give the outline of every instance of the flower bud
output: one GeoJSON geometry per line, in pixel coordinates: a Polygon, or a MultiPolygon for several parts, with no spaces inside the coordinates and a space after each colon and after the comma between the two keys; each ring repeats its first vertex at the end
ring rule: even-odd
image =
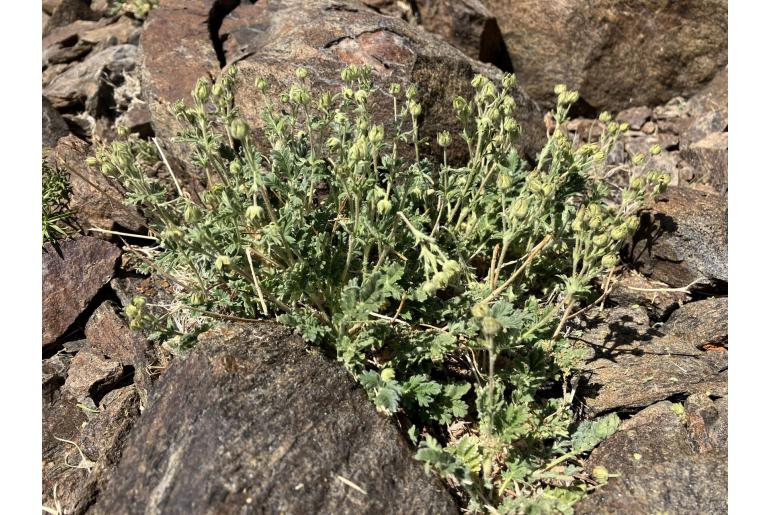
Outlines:
{"type": "Polygon", "coordinates": [[[438,289],[436,285],[431,281],[427,281],[423,283],[422,288],[425,293],[430,296],[434,295],[438,289]]]}
{"type": "Polygon", "coordinates": [[[567,92],[567,86],[564,84],[559,84],[555,86],[553,92],[557,95],[561,95],[567,92]]]}
{"type": "Polygon", "coordinates": [[[142,296],[137,296],[133,298],[131,303],[138,308],[141,309],[146,305],[146,298],[142,296]]]}
{"type": "Polygon", "coordinates": [[[507,118],[503,123],[503,130],[509,133],[517,133],[519,129],[519,126],[516,121],[510,118],[507,118]]]}
{"type": "Polygon", "coordinates": [[[510,176],[506,174],[499,173],[497,177],[497,186],[501,191],[506,192],[510,190],[512,186],[513,182],[510,176]]]}
{"type": "Polygon", "coordinates": [[[636,176],[631,179],[630,184],[631,188],[636,190],[640,190],[644,188],[645,182],[643,178],[639,176],[636,176]]]}
{"type": "Polygon", "coordinates": [[[453,276],[461,270],[460,264],[455,260],[448,260],[442,265],[442,270],[453,276]]]}
{"type": "Polygon", "coordinates": [[[190,297],[190,301],[192,305],[200,305],[205,303],[205,294],[201,292],[197,291],[192,293],[190,297]]]}
{"type": "Polygon", "coordinates": [[[619,260],[616,254],[608,254],[602,257],[601,264],[606,269],[612,268],[618,264],[619,260]]]}
{"type": "Polygon", "coordinates": [[[599,234],[594,236],[592,240],[595,246],[600,247],[602,247],[609,243],[609,239],[606,234],[599,234]]]}
{"type": "Polygon", "coordinates": [[[368,136],[370,142],[374,144],[378,143],[382,141],[384,137],[384,129],[383,125],[375,125],[370,128],[368,136]]]}
{"type": "Polygon", "coordinates": [[[307,70],[303,67],[299,67],[295,72],[296,77],[300,80],[304,80],[307,76],[307,70]]]}
{"type": "Polygon", "coordinates": [[[397,83],[392,83],[390,86],[389,91],[391,95],[395,96],[401,93],[401,85],[397,83]]]}
{"type": "Polygon", "coordinates": [[[228,66],[227,72],[228,76],[232,78],[235,78],[237,74],[237,70],[235,66],[230,66],[229,68],[228,66]]]}
{"type": "Polygon", "coordinates": [[[515,218],[520,219],[525,218],[528,212],[529,206],[529,200],[522,198],[517,198],[513,205],[513,213],[515,218]]]}
{"type": "Polygon", "coordinates": [[[542,192],[545,197],[549,197],[554,193],[555,189],[554,185],[550,183],[547,183],[542,186],[542,192]]]}
{"type": "Polygon", "coordinates": [[[236,175],[240,173],[242,169],[240,162],[241,161],[235,160],[230,163],[229,168],[230,172],[234,175],[236,175]]]}
{"type": "Polygon", "coordinates": [[[383,199],[379,200],[376,206],[377,208],[377,212],[382,215],[387,214],[392,208],[392,203],[387,199],[383,199]]]}
{"type": "Polygon", "coordinates": [[[218,270],[222,270],[225,267],[230,265],[231,263],[230,257],[225,255],[220,255],[216,258],[215,262],[215,266],[218,270]]]}
{"type": "Polygon", "coordinates": [[[343,95],[345,99],[350,100],[354,98],[354,92],[352,88],[348,87],[347,87],[343,89],[343,95]]]}
{"type": "Polygon", "coordinates": [[[330,137],[327,141],[326,144],[329,148],[333,150],[338,148],[341,146],[341,142],[338,138],[334,137],[330,137]]]}
{"type": "Polygon", "coordinates": [[[127,306],[126,306],[124,310],[125,314],[128,319],[132,319],[136,317],[139,313],[139,309],[135,306],[131,304],[127,306]]]}
{"type": "Polygon", "coordinates": [[[255,205],[250,205],[246,210],[245,214],[247,218],[251,221],[258,220],[262,218],[264,214],[264,210],[261,206],[255,205]]]}
{"type": "Polygon", "coordinates": [[[644,163],[645,159],[645,155],[642,153],[636,153],[632,158],[632,163],[637,166],[638,166],[644,163]]]}
{"type": "Polygon", "coordinates": [[[234,139],[239,140],[244,140],[249,132],[249,128],[247,124],[243,119],[238,118],[233,120],[230,126],[231,135],[234,139]]]}
{"type": "Polygon", "coordinates": [[[609,473],[607,469],[603,466],[599,465],[600,466],[595,466],[592,470],[592,475],[597,481],[602,482],[607,481],[609,477],[609,473]]]}
{"type": "Polygon", "coordinates": [[[471,83],[472,86],[477,89],[484,85],[488,79],[482,75],[480,74],[476,74],[472,80],[471,83]]]}
{"type": "Polygon", "coordinates": [[[406,98],[410,100],[416,98],[417,94],[417,89],[415,85],[411,84],[407,87],[406,92],[406,98]]]}
{"type": "Polygon", "coordinates": [[[662,150],[662,148],[659,144],[655,144],[650,147],[649,151],[652,156],[654,156],[660,154],[662,150]]]}
{"type": "Polygon", "coordinates": [[[116,128],[116,132],[118,136],[123,137],[127,136],[129,133],[129,129],[125,126],[121,125],[116,128]]]}
{"type": "Polygon", "coordinates": [[[622,224],[615,227],[610,231],[610,238],[616,241],[621,241],[626,237],[627,233],[627,226],[622,224]]]}
{"type": "Polygon", "coordinates": [[[485,303],[475,304],[471,309],[471,313],[473,317],[479,318],[483,318],[489,314],[489,306],[485,303]]]}
{"type": "Polygon", "coordinates": [[[628,131],[630,127],[629,124],[624,122],[625,123],[621,123],[618,128],[622,132],[626,132],[628,131]]]}
{"type": "Polygon", "coordinates": [[[483,334],[487,337],[494,337],[499,332],[502,327],[500,323],[496,318],[489,316],[485,316],[482,320],[481,326],[483,334]]]}
{"type": "Polygon", "coordinates": [[[639,217],[632,215],[625,222],[630,232],[636,231],[638,229],[640,222],[639,217]]]}
{"type": "Polygon", "coordinates": [[[452,139],[450,133],[447,131],[443,131],[438,133],[437,137],[438,145],[443,148],[450,147],[452,139]]]}
{"type": "Polygon", "coordinates": [[[417,117],[422,113],[422,108],[420,104],[416,102],[412,101],[409,105],[409,111],[412,116],[417,117]]]}
{"type": "Polygon", "coordinates": [[[205,103],[208,99],[210,95],[210,86],[207,80],[203,79],[199,79],[197,82],[193,92],[193,96],[197,101],[201,103],[205,103]]]}
{"type": "Polygon", "coordinates": [[[502,83],[504,87],[509,89],[513,88],[516,84],[516,76],[513,74],[505,74],[503,78],[502,83]]]}
{"type": "Polygon", "coordinates": [[[97,165],[99,161],[98,160],[97,158],[93,156],[90,156],[86,158],[86,164],[89,166],[93,167],[97,165]]]}
{"type": "Polygon", "coordinates": [[[599,116],[599,120],[603,123],[609,123],[612,119],[612,117],[610,113],[606,111],[603,111],[599,116]]]}
{"type": "Polygon", "coordinates": [[[367,100],[369,95],[367,91],[363,89],[355,90],[354,97],[357,103],[361,104],[365,104],[367,100]]]}
{"type": "Polygon", "coordinates": [[[263,93],[267,90],[267,82],[265,78],[261,77],[257,77],[255,81],[255,87],[258,92],[263,93]]]}
{"type": "Polygon", "coordinates": [[[495,85],[491,82],[486,82],[482,90],[482,96],[487,99],[491,99],[495,97],[497,93],[495,85]]]}
{"type": "Polygon", "coordinates": [[[393,368],[388,367],[383,369],[380,374],[380,377],[382,381],[387,382],[393,380],[395,377],[395,372],[393,368]]]}
{"type": "Polygon", "coordinates": [[[344,68],[341,72],[341,76],[342,80],[348,83],[352,82],[355,78],[357,74],[354,66],[350,65],[344,68]]]}
{"type": "Polygon", "coordinates": [[[199,208],[194,204],[189,204],[185,209],[184,214],[184,218],[185,222],[189,223],[193,223],[197,221],[201,218],[201,212],[199,208]]]}

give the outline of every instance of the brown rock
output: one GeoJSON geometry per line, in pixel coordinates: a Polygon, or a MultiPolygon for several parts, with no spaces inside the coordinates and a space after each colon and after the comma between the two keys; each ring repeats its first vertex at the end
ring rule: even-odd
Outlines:
{"type": "Polygon", "coordinates": [[[54,2],[49,2],[49,8],[53,7],[48,21],[43,30],[43,35],[46,35],[54,29],[74,22],[78,20],[93,20],[99,17],[90,8],[90,0],[59,0],[54,2]]]}
{"type": "MultiPolygon", "coordinates": [[[[340,71],[347,63],[368,64],[373,67],[376,91],[372,99],[375,120],[387,124],[392,123],[392,102],[385,92],[392,81],[413,82],[419,87],[423,108],[423,133],[431,141],[433,153],[440,151],[433,136],[440,130],[458,128],[451,104],[452,98],[458,94],[469,95],[470,80],[475,73],[484,73],[499,81],[502,73],[468,58],[456,49],[435,37],[392,17],[381,15],[354,2],[287,0],[279,3],[246,5],[234,9],[227,27],[227,51],[220,51],[220,59],[238,66],[241,86],[236,92],[236,103],[253,128],[261,124],[262,96],[254,94],[253,85],[256,75],[269,77],[269,97],[274,99],[278,91],[294,81],[294,70],[301,65],[308,69],[308,80],[315,89],[335,89],[341,85],[340,71]]],[[[183,8],[174,8],[175,4],[155,10],[146,24],[141,43],[144,55],[143,79],[156,133],[167,138],[177,131],[177,123],[166,110],[178,98],[189,99],[189,93],[199,77],[219,71],[217,53],[212,46],[207,28],[210,11],[203,2],[195,2],[183,8]]],[[[524,94],[517,90],[515,97],[524,135],[519,145],[527,156],[534,157],[543,143],[542,114],[524,94]]],[[[455,157],[464,151],[459,141],[450,157],[455,157]]]]}
{"type": "Polygon", "coordinates": [[[72,360],[69,369],[67,378],[62,388],[64,393],[79,401],[90,397],[97,405],[103,395],[111,389],[126,376],[127,372],[124,366],[118,361],[109,359],[100,352],[90,346],[86,346],[78,352],[72,360]]]}
{"type": "Polygon", "coordinates": [[[634,236],[630,249],[631,260],[638,265],[641,272],[655,280],[661,281],[674,287],[683,287],[699,279],[704,279],[699,285],[699,289],[708,287],[716,291],[724,291],[728,280],[727,203],[725,198],[714,193],[679,187],[670,187],[642,216],[640,227],[634,236]]]}
{"type": "Polygon", "coordinates": [[[682,157],[694,168],[694,182],[711,186],[714,190],[722,194],[726,194],[728,185],[728,132],[715,132],[706,136],[697,142],[684,149],[681,153],[682,157]]]}
{"type": "Polygon", "coordinates": [[[100,411],[90,419],[88,424],[84,427],[81,436],[82,448],[87,457],[95,462],[105,462],[116,466],[120,458],[123,444],[134,421],[139,415],[139,399],[135,387],[131,385],[111,391],[104,396],[100,403],[100,411]]]}
{"type": "Polygon", "coordinates": [[[689,300],[689,294],[682,292],[675,292],[669,291],[668,285],[651,281],[644,276],[632,270],[626,270],[617,280],[608,296],[608,301],[627,307],[631,307],[635,305],[641,305],[646,309],[649,316],[657,321],[667,318],[670,313],[689,300]]]}
{"type": "Polygon", "coordinates": [[[674,412],[672,402],[664,401],[649,407],[621,424],[620,429],[599,446],[591,455],[585,467],[589,471],[599,464],[618,477],[610,478],[606,485],[575,506],[576,514],[727,513],[727,398],[712,401],[706,396],[691,396],[685,403],[685,414],[681,416],[674,412]]]}
{"type": "Polygon", "coordinates": [[[478,0],[419,0],[409,3],[391,0],[364,0],[363,3],[376,9],[381,13],[401,18],[408,22],[419,25],[427,31],[435,34],[462,51],[470,57],[479,61],[492,64],[505,71],[512,71],[510,60],[496,20],[483,3],[478,0]]]}
{"type": "Polygon", "coordinates": [[[116,45],[94,54],[88,56],[84,61],[73,66],[60,75],[56,76],[44,89],[44,95],[48,97],[56,109],[69,108],[85,108],[92,116],[96,116],[106,109],[104,92],[112,89],[112,84],[121,82],[117,77],[122,77],[124,73],[133,69],[136,61],[137,46],[132,45],[116,45]]]}
{"type": "Polygon", "coordinates": [[[55,147],[60,138],[69,134],[69,129],[65,121],[56,109],[55,109],[47,98],[42,97],[42,147],[55,147]]]}
{"type": "Polygon", "coordinates": [[[81,226],[87,230],[95,227],[108,230],[126,230],[138,233],[144,226],[144,220],[133,207],[128,207],[122,203],[125,195],[115,182],[108,179],[99,171],[86,165],[86,159],[90,154],[90,146],[75,136],[71,135],[61,139],[53,151],[49,156],[49,160],[68,172],[71,186],[70,202],[69,206],[81,226]]]}
{"type": "Polygon", "coordinates": [[[515,70],[527,92],[537,101],[552,103],[554,84],[563,83],[579,90],[585,101],[595,108],[616,111],[632,105],[656,105],[667,101],[677,95],[690,96],[716,75],[727,62],[727,0],[653,0],[619,3],[615,0],[543,2],[539,0],[487,0],[486,6],[497,17],[515,70]]]}
{"type": "Polygon", "coordinates": [[[628,123],[632,130],[641,130],[646,121],[648,121],[652,115],[652,110],[646,106],[639,106],[626,109],[617,114],[616,118],[619,123],[628,123]]]}
{"type": "Polygon", "coordinates": [[[685,107],[687,113],[686,124],[682,131],[683,146],[687,146],[696,142],[712,133],[726,131],[728,126],[728,71],[726,66],[709,84],[689,100],[685,107]]]}
{"type": "Polygon", "coordinates": [[[116,261],[120,255],[120,251],[115,245],[99,239],[88,237],[80,237],[62,242],[56,247],[47,243],[43,248],[42,285],[42,318],[43,322],[42,341],[43,346],[53,343],[62,336],[83,311],[94,296],[112,277],[116,261]]]}
{"type": "Polygon", "coordinates": [[[307,347],[285,328],[268,323],[256,325],[227,325],[203,335],[197,347],[178,360],[164,373],[152,395],[153,400],[133,429],[115,474],[90,512],[94,513],[194,513],[457,513],[455,502],[437,479],[426,474],[390,420],[377,413],[366,396],[343,368],[307,347]],[[355,483],[365,494],[348,484],[355,483]]]}
{"type": "Polygon", "coordinates": [[[589,416],[612,410],[644,407],[675,395],[690,394],[710,389],[718,390],[724,381],[722,373],[727,367],[727,298],[687,303],[676,311],[669,320],[658,329],[650,328],[642,307],[618,308],[589,316],[584,333],[579,339],[591,348],[593,355],[585,368],[583,383],[579,390],[589,416]],[[722,345],[722,350],[714,351],[713,345],[722,345]]]}

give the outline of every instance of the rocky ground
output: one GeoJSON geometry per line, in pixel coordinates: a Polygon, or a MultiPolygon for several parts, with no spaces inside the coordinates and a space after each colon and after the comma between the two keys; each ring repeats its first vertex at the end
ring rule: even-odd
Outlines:
{"type": "MultiPolygon", "coordinates": [[[[624,165],[635,154],[659,143],[663,150],[648,166],[672,173],[672,186],[645,214],[642,224],[625,251],[629,269],[617,278],[602,306],[589,309],[569,333],[592,348],[592,356],[578,386],[580,412],[587,418],[616,411],[624,421],[620,430],[588,457],[589,467],[600,465],[619,475],[576,507],[579,513],[727,513],[727,81],[726,0],[686,0],[657,9],[657,2],[562,2],[451,0],[285,0],[245,2],[234,0],[163,0],[145,21],[127,14],[109,15],[107,0],[47,0],[43,2],[43,156],[69,172],[78,227],[142,233],[142,215],[121,205],[122,191],[84,165],[96,143],[113,139],[119,125],[144,137],[173,135],[176,127],[167,107],[178,98],[187,98],[196,78],[235,63],[247,85],[259,74],[273,77],[276,86],[290,82],[294,68],[305,65],[314,84],[335,86],[343,63],[370,63],[377,84],[416,82],[425,108],[428,134],[455,124],[450,98],[465,91],[474,72],[499,77],[503,71],[515,71],[522,82],[516,103],[525,135],[519,147],[530,159],[542,143],[552,86],[561,81],[579,89],[584,100],[568,129],[576,139],[588,141],[597,135],[596,113],[607,109],[631,127],[610,155],[620,181],[629,179],[624,165]]],[[[234,325],[209,333],[195,350],[179,360],[128,328],[120,312],[136,292],[160,300],[170,284],[128,272],[120,240],[94,231],[43,249],[42,393],[43,397],[42,503],[66,513],[211,513],[229,507],[257,513],[261,505],[286,513],[440,513],[458,511],[444,485],[425,475],[394,424],[379,414],[337,364],[305,347],[283,329],[268,323],[253,328],[234,325]],[[304,377],[302,389],[288,388],[290,376],[304,377]]],[[[258,106],[244,90],[236,99],[255,125],[258,106]]]]}

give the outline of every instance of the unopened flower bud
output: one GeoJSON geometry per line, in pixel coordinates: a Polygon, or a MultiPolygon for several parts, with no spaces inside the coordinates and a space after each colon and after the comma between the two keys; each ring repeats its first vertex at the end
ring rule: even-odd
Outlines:
{"type": "Polygon", "coordinates": [[[650,147],[649,151],[652,156],[654,156],[660,154],[662,150],[662,148],[659,144],[655,144],[650,147]]]}
{"type": "Polygon", "coordinates": [[[417,117],[422,113],[422,108],[420,104],[416,102],[410,102],[409,107],[409,111],[412,116],[417,117]]]}
{"type": "Polygon", "coordinates": [[[636,176],[631,179],[630,184],[631,188],[636,190],[640,190],[644,188],[645,182],[643,178],[639,176],[636,176]]]}
{"type": "Polygon", "coordinates": [[[357,103],[361,104],[365,104],[368,98],[368,93],[367,91],[363,89],[355,90],[354,97],[357,103]]]}
{"type": "Polygon", "coordinates": [[[479,318],[483,318],[489,314],[489,306],[485,303],[475,304],[471,309],[471,313],[473,317],[479,318]]]}
{"type": "Polygon", "coordinates": [[[307,76],[307,70],[303,67],[299,67],[295,72],[296,77],[300,80],[304,80],[307,76]]]}
{"type": "Polygon", "coordinates": [[[450,133],[447,131],[441,131],[437,136],[438,145],[443,148],[450,147],[452,139],[450,133]]]}
{"type": "Polygon", "coordinates": [[[595,246],[600,247],[602,247],[606,245],[609,241],[609,239],[606,234],[599,234],[594,236],[592,240],[595,246]]]}
{"type": "Polygon", "coordinates": [[[242,169],[240,162],[241,161],[235,160],[230,163],[229,168],[230,172],[234,175],[236,175],[240,173],[242,169]]]}
{"type": "Polygon", "coordinates": [[[369,141],[374,144],[378,143],[382,141],[384,137],[384,129],[383,125],[375,125],[370,128],[368,135],[369,141]]]}
{"type": "Polygon", "coordinates": [[[629,124],[624,122],[625,123],[621,123],[618,128],[622,132],[626,132],[628,131],[630,127],[629,124]]]}
{"type": "Polygon", "coordinates": [[[553,92],[557,95],[561,95],[567,92],[567,86],[564,84],[559,84],[555,86],[553,92]]]}
{"type": "Polygon", "coordinates": [[[264,210],[261,206],[255,205],[250,205],[246,210],[245,214],[247,218],[251,221],[258,220],[262,218],[264,214],[264,210]]]}
{"type": "Polygon", "coordinates": [[[529,200],[522,198],[518,198],[513,205],[513,213],[515,218],[520,219],[525,218],[528,212],[529,206],[529,200]]]}
{"type": "Polygon", "coordinates": [[[331,149],[336,149],[340,147],[341,143],[341,142],[338,138],[334,137],[330,137],[326,142],[327,146],[331,149]]]}
{"type": "Polygon", "coordinates": [[[513,182],[510,176],[506,174],[500,173],[497,177],[497,186],[501,191],[506,192],[510,190],[512,186],[513,182]]]}
{"type": "Polygon", "coordinates": [[[638,216],[632,215],[625,222],[630,232],[636,231],[639,227],[640,221],[638,216]]]}
{"type": "Polygon", "coordinates": [[[592,475],[597,481],[602,482],[606,481],[609,477],[609,473],[607,469],[603,466],[599,465],[600,466],[595,466],[592,470],[592,475]]]}
{"type": "Polygon", "coordinates": [[[620,225],[613,228],[610,232],[610,236],[612,240],[618,241],[622,240],[626,237],[627,233],[627,226],[623,225],[620,225]]]}
{"type": "Polygon", "coordinates": [[[383,369],[380,374],[380,378],[385,382],[392,381],[395,377],[395,372],[393,368],[388,367],[383,369]]]}
{"type": "Polygon", "coordinates": [[[267,82],[265,78],[261,77],[257,77],[255,81],[255,87],[258,92],[263,93],[267,90],[267,82]]]}
{"type": "Polygon", "coordinates": [[[603,122],[604,123],[609,123],[612,119],[611,115],[608,111],[603,111],[599,116],[599,121],[603,122]]]}
{"type": "Polygon", "coordinates": [[[417,89],[415,85],[411,84],[407,87],[406,92],[406,98],[410,100],[416,98],[417,94],[417,89]]]}
{"type": "Polygon", "coordinates": [[[382,215],[389,213],[392,208],[392,203],[387,199],[380,199],[376,205],[378,213],[382,215]]]}
{"type": "Polygon", "coordinates": [[[194,204],[189,204],[185,209],[184,214],[184,218],[185,222],[189,223],[193,223],[197,221],[201,218],[201,212],[199,208],[194,204]]]}
{"type": "Polygon", "coordinates": [[[225,267],[230,265],[231,263],[230,257],[225,255],[220,255],[216,258],[215,262],[215,266],[218,270],[222,270],[225,267]]]}
{"type": "Polygon", "coordinates": [[[136,317],[139,313],[139,309],[134,305],[133,304],[129,304],[124,310],[125,314],[128,319],[132,319],[136,317]]]}
{"type": "Polygon", "coordinates": [[[90,156],[86,158],[86,163],[87,165],[92,167],[97,165],[99,161],[98,160],[97,158],[93,156],[90,156]]]}
{"type": "Polygon", "coordinates": [[[513,88],[516,84],[516,76],[513,74],[505,74],[502,82],[504,87],[509,89],[513,88]]]}
{"type": "Polygon", "coordinates": [[[496,318],[489,316],[485,316],[482,320],[481,326],[483,334],[487,337],[494,337],[499,332],[502,327],[500,323],[496,318]]]}
{"type": "Polygon", "coordinates": [[[199,79],[196,84],[193,93],[194,98],[201,103],[205,103],[208,99],[210,95],[210,86],[207,80],[203,79],[199,79]]]}
{"type": "Polygon", "coordinates": [[[637,166],[638,166],[644,163],[645,159],[645,155],[642,153],[636,153],[632,158],[632,163],[637,166]]]}
{"type": "Polygon", "coordinates": [[[392,83],[390,86],[389,91],[391,95],[395,96],[401,93],[401,85],[397,83],[392,83]]]}
{"type": "Polygon", "coordinates": [[[618,264],[619,260],[616,254],[608,254],[602,257],[601,264],[606,269],[612,268],[618,264]]]}
{"type": "Polygon", "coordinates": [[[241,140],[245,139],[249,131],[249,128],[247,124],[243,119],[238,118],[233,120],[230,126],[230,131],[233,138],[237,140],[241,140]]]}

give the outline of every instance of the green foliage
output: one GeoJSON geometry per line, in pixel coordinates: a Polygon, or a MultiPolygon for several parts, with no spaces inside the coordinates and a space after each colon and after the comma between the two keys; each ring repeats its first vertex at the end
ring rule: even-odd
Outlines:
{"type": "Polygon", "coordinates": [[[108,14],[114,16],[128,13],[137,19],[142,20],[146,18],[150,11],[159,5],[159,0],[112,0],[109,5],[108,14]]]}
{"type": "MultiPolygon", "coordinates": [[[[251,130],[234,105],[235,69],[228,69],[214,86],[201,79],[193,91],[194,105],[175,104],[173,112],[185,127],[178,140],[189,147],[189,166],[200,171],[208,187],[198,195],[184,190],[159,149],[131,136],[99,150],[96,160],[103,171],[126,187],[129,202],[142,208],[158,246],[143,250],[140,270],[164,274],[181,287],[170,314],[152,317],[136,304],[130,318],[133,326],[152,326],[161,334],[186,334],[175,322],[184,310],[213,319],[276,317],[300,331],[307,340],[334,349],[341,363],[356,377],[381,412],[404,415],[412,424],[408,435],[419,444],[417,458],[465,491],[469,510],[508,513],[568,512],[587,487],[578,457],[617,427],[605,420],[581,425],[573,435],[569,376],[583,366],[584,350],[561,336],[567,322],[601,275],[618,264],[617,249],[638,224],[636,212],[647,198],[666,187],[668,177],[655,171],[612,193],[605,179],[605,156],[623,128],[611,120],[597,142],[575,148],[560,129],[577,94],[557,86],[556,127],[533,166],[521,158],[514,145],[521,129],[515,120],[514,77],[508,74],[499,85],[480,75],[473,79],[474,97],[454,99],[453,108],[463,128],[457,135],[443,132],[436,137],[445,155],[437,162],[425,155],[426,139],[418,131],[422,110],[414,87],[391,86],[392,120],[373,119],[373,87],[369,68],[350,66],[341,72],[346,85],[340,92],[310,92],[306,70],[297,70],[298,81],[273,104],[267,98],[260,131],[251,130]],[[446,149],[453,140],[464,142],[468,160],[458,165],[448,163],[446,149]],[[171,180],[147,173],[162,159],[171,180]]],[[[256,95],[266,90],[267,80],[258,78],[256,95]]]]}
{"type": "Polygon", "coordinates": [[[70,232],[67,223],[73,216],[68,207],[70,191],[69,179],[65,172],[43,160],[42,165],[42,229],[43,243],[52,242],[60,237],[65,236],[70,232]]]}

